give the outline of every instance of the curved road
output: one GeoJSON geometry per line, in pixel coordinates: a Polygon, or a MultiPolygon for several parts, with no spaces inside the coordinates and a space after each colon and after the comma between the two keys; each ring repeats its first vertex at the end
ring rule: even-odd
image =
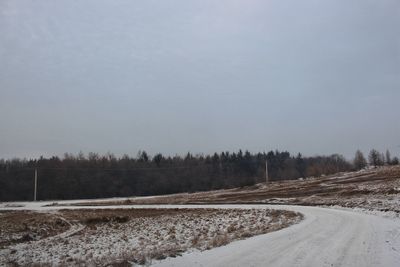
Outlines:
{"type": "Polygon", "coordinates": [[[300,212],[305,215],[305,219],[298,224],[279,231],[231,243],[225,246],[202,252],[186,253],[182,257],[170,258],[157,263],[153,266],[291,266],[317,267],[324,266],[360,266],[365,267],[369,266],[400,267],[400,222],[375,216],[348,211],[314,207],[286,206],[272,206],[272,208],[285,209],[300,212]]]}
{"type": "MultiPolygon", "coordinates": [[[[364,267],[373,266],[400,267],[400,220],[394,220],[346,210],[312,207],[277,205],[148,205],[128,205],[126,206],[69,206],[68,209],[129,208],[142,208],[146,207],[163,208],[267,208],[291,210],[302,213],[305,217],[300,223],[278,231],[238,241],[233,242],[225,246],[202,252],[185,253],[182,257],[170,258],[160,261],[153,262],[153,266],[262,266],[302,266],[306,267],[337,266],[359,266],[364,267]]],[[[0,210],[48,210],[61,209],[67,207],[43,207],[47,202],[22,203],[21,207],[8,207],[0,204],[0,210]]]]}

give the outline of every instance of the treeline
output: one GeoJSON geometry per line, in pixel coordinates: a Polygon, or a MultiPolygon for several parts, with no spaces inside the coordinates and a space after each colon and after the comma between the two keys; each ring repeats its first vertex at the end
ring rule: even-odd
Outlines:
{"type": "Polygon", "coordinates": [[[294,179],[304,177],[325,175],[360,168],[360,166],[349,162],[341,155],[304,157],[300,154],[294,156],[288,152],[272,151],[265,153],[254,153],[240,151],[235,153],[225,152],[209,155],[193,155],[189,153],[183,157],[177,155],[172,157],[159,154],[152,156],[141,150],[136,157],[123,156],[118,158],[112,154],[101,155],[94,153],[73,155],[68,153],[61,158],[57,157],[33,159],[28,160],[24,159],[0,160],[0,200],[4,201],[21,200],[33,200],[34,173],[37,169],[38,179],[38,191],[37,196],[39,200],[118,197],[129,196],[140,196],[202,191],[246,186],[265,181],[265,163],[268,162],[268,172],[271,181],[294,179]]]}
{"type": "Polygon", "coordinates": [[[389,150],[386,150],[386,154],[382,153],[375,149],[373,149],[369,152],[368,157],[368,163],[362,152],[359,150],[356,151],[355,157],[353,161],[353,165],[356,170],[359,170],[369,166],[375,167],[387,165],[398,165],[399,161],[398,157],[393,157],[393,159],[389,150]]]}

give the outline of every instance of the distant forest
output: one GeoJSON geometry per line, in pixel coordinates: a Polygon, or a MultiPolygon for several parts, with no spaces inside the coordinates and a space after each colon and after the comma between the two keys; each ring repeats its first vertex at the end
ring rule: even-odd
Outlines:
{"type": "MultiPolygon", "coordinates": [[[[157,195],[184,192],[192,192],[248,186],[265,181],[265,163],[268,162],[269,181],[296,179],[304,177],[327,175],[338,172],[360,169],[366,166],[367,162],[361,152],[357,151],[354,162],[348,162],[342,155],[304,157],[300,154],[292,155],[288,152],[271,151],[267,153],[259,153],[253,154],[247,151],[234,153],[224,152],[211,155],[193,155],[189,153],[185,157],[178,156],[168,157],[158,154],[151,157],[144,151],[140,151],[136,158],[125,156],[118,158],[111,154],[101,155],[94,153],[73,155],[65,154],[63,158],[56,157],[33,159],[28,160],[22,159],[0,160],[0,201],[33,200],[34,174],[36,168],[38,175],[38,187],[37,200],[96,198],[157,195]]],[[[369,162],[375,166],[385,164],[385,156],[373,149],[369,156],[369,162]]],[[[386,157],[387,164],[398,164],[398,158],[391,159],[388,151],[386,157]]]]}

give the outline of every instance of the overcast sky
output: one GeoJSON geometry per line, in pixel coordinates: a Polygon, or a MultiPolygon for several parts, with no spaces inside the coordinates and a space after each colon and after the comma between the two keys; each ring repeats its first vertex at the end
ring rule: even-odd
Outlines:
{"type": "Polygon", "coordinates": [[[199,0],[126,0],[53,1],[1,0],[0,5],[0,158],[61,155],[65,152],[96,152],[135,155],[141,148],[152,154],[159,152],[164,154],[207,153],[216,151],[246,149],[254,152],[278,149],[307,155],[341,153],[350,158],[358,148],[366,152],[374,148],[400,155],[400,0],[199,0]]]}

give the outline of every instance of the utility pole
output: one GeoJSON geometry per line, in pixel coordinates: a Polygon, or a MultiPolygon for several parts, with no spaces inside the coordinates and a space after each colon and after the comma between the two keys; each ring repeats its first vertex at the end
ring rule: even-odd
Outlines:
{"type": "Polygon", "coordinates": [[[268,184],[269,183],[268,170],[268,163],[266,159],[265,166],[265,173],[266,183],[268,184]]]}
{"type": "Polygon", "coordinates": [[[338,166],[339,157],[340,156],[336,155],[336,169],[338,174],[339,172],[339,164],[338,166]]]}
{"type": "Polygon", "coordinates": [[[37,201],[37,169],[35,169],[34,182],[34,201],[37,201]]]}

